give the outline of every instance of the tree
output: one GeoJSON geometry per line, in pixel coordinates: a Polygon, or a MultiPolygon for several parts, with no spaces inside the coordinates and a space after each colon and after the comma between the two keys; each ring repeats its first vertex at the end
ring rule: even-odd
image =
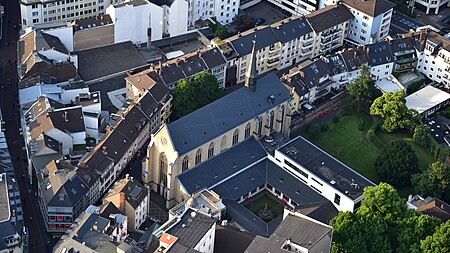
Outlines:
{"type": "Polygon", "coordinates": [[[235,17],[235,21],[236,29],[239,31],[243,31],[247,30],[251,28],[255,25],[255,21],[254,17],[245,12],[244,12],[236,16],[235,17]]]}
{"type": "Polygon", "coordinates": [[[385,92],[382,96],[375,99],[370,108],[370,114],[380,116],[383,120],[382,129],[388,132],[392,132],[398,129],[403,129],[407,128],[412,129],[420,123],[420,117],[416,111],[411,109],[408,109],[405,102],[405,95],[403,91],[399,91],[397,92],[385,92]]]}
{"type": "Polygon", "coordinates": [[[427,125],[418,125],[414,130],[413,138],[416,143],[426,149],[430,151],[432,151],[436,143],[430,132],[430,127],[427,125]]]}
{"type": "Polygon", "coordinates": [[[415,212],[415,214],[402,220],[400,226],[400,230],[398,236],[399,246],[396,252],[399,253],[407,253],[411,252],[413,253],[417,253],[421,252],[420,245],[420,240],[425,238],[430,235],[432,235],[441,222],[438,218],[423,214],[420,214],[415,212]]]}
{"type": "Polygon", "coordinates": [[[367,66],[363,65],[360,68],[361,72],[359,76],[354,79],[347,85],[347,89],[354,103],[356,104],[359,112],[361,106],[366,106],[370,105],[375,98],[381,95],[381,93],[375,86],[375,80],[373,79],[367,66]]]}
{"type": "Polygon", "coordinates": [[[450,252],[450,220],[448,220],[448,221],[440,225],[436,230],[433,235],[427,237],[423,240],[421,242],[421,246],[422,252],[427,253],[433,253],[450,252]]]}
{"type": "Polygon", "coordinates": [[[439,162],[431,163],[426,171],[413,175],[411,180],[414,187],[417,192],[424,196],[431,196],[441,198],[445,201],[450,201],[450,169],[446,167],[443,163],[439,162]]]}
{"type": "Polygon", "coordinates": [[[347,212],[341,212],[329,222],[334,229],[333,236],[333,245],[332,252],[346,252],[350,253],[355,252],[390,252],[394,251],[403,252],[413,252],[418,249],[421,240],[432,234],[440,220],[423,215],[412,209],[408,209],[406,203],[392,186],[386,183],[381,183],[377,186],[366,187],[364,190],[364,199],[360,207],[355,213],[347,212]]]}
{"type": "Polygon", "coordinates": [[[216,77],[212,74],[203,72],[201,73],[195,74],[193,78],[189,81],[185,79],[179,80],[175,90],[174,107],[177,117],[181,117],[194,111],[201,107],[206,105],[223,96],[223,90],[219,88],[216,77]]]}
{"type": "Polygon", "coordinates": [[[221,38],[219,39],[224,39],[229,37],[229,34],[227,28],[224,26],[220,25],[220,27],[219,25],[215,31],[215,36],[221,38]]]}
{"type": "Polygon", "coordinates": [[[410,174],[417,173],[419,169],[418,164],[418,159],[415,152],[409,144],[402,140],[393,140],[384,147],[381,151],[375,161],[375,167],[378,175],[381,181],[387,182],[396,185],[401,185],[410,180],[410,174]]]}

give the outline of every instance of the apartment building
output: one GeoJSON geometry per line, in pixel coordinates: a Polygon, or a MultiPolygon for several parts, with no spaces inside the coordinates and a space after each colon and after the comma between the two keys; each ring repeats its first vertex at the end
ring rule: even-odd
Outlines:
{"type": "Polygon", "coordinates": [[[321,9],[305,16],[307,20],[313,29],[314,33],[312,53],[311,57],[313,58],[327,53],[342,46],[344,42],[344,40],[347,36],[349,28],[349,23],[354,17],[347,7],[340,4],[336,5],[332,5],[321,9]]]}
{"type": "Polygon", "coordinates": [[[112,203],[122,213],[127,216],[128,220],[128,230],[133,231],[138,229],[144,223],[148,216],[149,207],[150,195],[146,187],[145,187],[127,174],[125,178],[117,181],[111,188],[103,199],[103,204],[112,203]]]}
{"type": "Polygon", "coordinates": [[[47,232],[63,232],[67,230],[79,215],[87,206],[87,202],[85,196],[89,189],[88,188],[77,174],[74,166],[70,164],[70,161],[60,160],[53,160],[46,165],[46,166],[36,173],[38,184],[37,183],[39,205],[47,232]]]}
{"type": "Polygon", "coordinates": [[[214,248],[216,225],[216,219],[211,217],[211,215],[207,213],[188,208],[183,213],[173,216],[165,223],[161,225],[158,229],[153,232],[153,235],[159,238],[158,246],[155,252],[189,252],[214,253],[214,248]]]}
{"type": "Polygon", "coordinates": [[[173,91],[177,82],[181,79],[191,79],[196,73],[207,72],[214,74],[218,82],[219,88],[225,88],[226,64],[225,58],[217,48],[212,48],[202,51],[197,51],[162,63],[161,61],[158,65],[153,65],[148,69],[136,74],[130,76],[126,78],[127,93],[126,98],[131,101],[135,97],[140,95],[145,91],[157,86],[158,88],[161,83],[173,91]]]}
{"type": "Polygon", "coordinates": [[[293,15],[305,15],[313,12],[319,9],[320,3],[323,1],[319,0],[269,0],[267,1],[271,3],[285,11],[289,12],[293,15]]]}
{"type": "Polygon", "coordinates": [[[252,47],[252,41],[256,40],[256,70],[259,75],[276,69],[280,69],[288,67],[305,60],[313,58],[342,46],[347,33],[349,21],[353,18],[352,14],[342,5],[330,6],[306,16],[292,17],[271,25],[263,27],[257,27],[222,41],[213,41],[212,44],[218,47],[227,59],[227,70],[231,73],[235,73],[235,77],[227,77],[227,79],[236,79],[232,82],[240,83],[244,81],[250,59],[250,55],[252,47]]]}
{"type": "Polygon", "coordinates": [[[218,22],[223,25],[228,24],[232,22],[234,18],[238,13],[240,5],[240,0],[216,0],[212,1],[202,0],[188,0],[188,23],[189,27],[194,27],[196,22],[200,20],[205,20],[213,18],[218,22]]]}
{"type": "Polygon", "coordinates": [[[53,82],[62,82],[75,79],[78,65],[77,56],[71,54],[58,37],[49,34],[42,31],[34,30],[30,30],[21,37],[18,43],[18,58],[17,65],[19,81],[23,82],[27,79],[32,79],[38,77],[45,77],[53,82]]]}
{"type": "Polygon", "coordinates": [[[106,10],[106,14],[110,16],[114,24],[114,42],[118,43],[127,41],[131,41],[135,44],[140,44],[147,43],[148,40],[153,41],[172,36],[176,36],[187,32],[188,28],[188,1],[184,0],[172,0],[168,1],[158,0],[132,0],[110,5],[106,10]]]}
{"type": "Polygon", "coordinates": [[[343,5],[347,6],[354,16],[354,17],[350,22],[348,36],[349,39],[359,45],[370,44],[383,40],[388,36],[393,10],[395,4],[387,0],[343,0],[343,5]]]}
{"type": "Polygon", "coordinates": [[[439,10],[441,10],[447,6],[448,7],[450,7],[450,2],[447,0],[414,0],[414,6],[418,9],[425,12],[427,15],[430,14],[436,14],[436,16],[439,12],[439,10]]]}
{"type": "Polygon", "coordinates": [[[90,206],[83,212],[82,212],[53,248],[53,252],[125,252],[120,250],[120,244],[125,238],[128,232],[127,225],[127,217],[110,205],[104,205],[99,207],[94,206],[90,206]]]}
{"type": "Polygon", "coordinates": [[[22,23],[22,28],[33,27],[38,28],[62,26],[67,22],[73,21],[79,19],[90,17],[105,13],[106,8],[110,5],[111,1],[107,0],[60,0],[56,1],[36,0],[20,0],[22,23]]]}
{"type": "Polygon", "coordinates": [[[415,36],[420,44],[416,47],[418,58],[417,69],[428,78],[438,83],[442,83],[448,87],[450,84],[450,40],[432,31],[424,32],[415,33],[415,36]]]}

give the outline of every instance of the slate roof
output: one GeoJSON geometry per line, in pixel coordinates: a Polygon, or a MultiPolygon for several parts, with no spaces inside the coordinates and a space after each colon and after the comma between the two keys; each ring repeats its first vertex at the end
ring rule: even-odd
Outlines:
{"type": "Polygon", "coordinates": [[[191,208],[184,213],[179,222],[165,232],[178,238],[175,244],[180,244],[188,248],[194,248],[212,226],[215,224],[216,220],[199,212],[194,212],[191,208]],[[196,213],[194,218],[191,213],[196,213]]]}
{"type": "Polygon", "coordinates": [[[234,147],[220,154],[177,176],[177,178],[184,188],[190,195],[201,190],[204,188],[209,188],[236,173],[256,162],[266,157],[266,152],[260,143],[253,138],[247,140],[240,143],[234,147]]]}
{"type": "Polygon", "coordinates": [[[197,73],[205,72],[204,71],[208,69],[204,62],[199,56],[200,55],[196,54],[185,58],[182,59],[184,60],[180,60],[179,65],[183,71],[186,77],[190,77],[197,73]]]}
{"type": "Polygon", "coordinates": [[[368,58],[370,66],[376,66],[392,62],[394,56],[393,56],[389,42],[383,41],[373,44],[367,45],[368,49],[368,58]]]}
{"type": "Polygon", "coordinates": [[[368,186],[374,186],[375,184],[366,178],[356,172],[349,167],[327,153],[300,136],[299,136],[276,151],[282,153],[315,175],[331,185],[335,188],[344,193],[349,197],[354,200],[362,196],[364,188],[368,186]],[[357,187],[353,187],[352,182],[358,185],[357,187]]]}
{"type": "Polygon", "coordinates": [[[336,5],[331,5],[306,15],[306,18],[315,32],[318,33],[350,20],[354,18],[353,14],[349,10],[348,8],[340,4],[336,5]]]}
{"type": "Polygon", "coordinates": [[[48,113],[54,127],[64,132],[76,133],[85,131],[84,118],[83,113],[81,107],[73,107],[69,108],[64,108],[57,110],[49,112],[48,113]]]}
{"type": "MultiPolygon", "coordinates": [[[[288,239],[293,243],[309,249],[327,234],[332,232],[332,228],[328,226],[309,220],[305,218],[291,215],[288,215],[281,223],[270,237],[271,238],[265,238],[258,236],[254,239],[245,252],[248,253],[258,253],[262,252],[281,253],[287,252],[287,250],[282,247],[288,239]]],[[[329,238],[331,244],[331,237],[330,239],[329,238]]]]}
{"type": "Polygon", "coordinates": [[[343,58],[348,71],[352,71],[358,69],[361,65],[366,64],[368,64],[368,59],[366,51],[365,52],[366,49],[362,47],[358,47],[355,49],[351,49],[341,52],[341,54],[343,58]]]}
{"type": "Polygon", "coordinates": [[[100,78],[141,67],[147,64],[147,62],[132,43],[131,41],[125,42],[99,47],[84,50],[75,52],[78,54],[78,70],[81,77],[86,81],[91,81],[100,78]]]}
{"type": "Polygon", "coordinates": [[[322,77],[323,78],[333,74],[328,64],[321,59],[319,59],[308,65],[300,69],[301,74],[299,74],[301,78],[300,78],[303,83],[309,88],[312,88],[317,86],[320,84],[319,81],[322,77]]]}
{"type": "Polygon", "coordinates": [[[257,79],[256,90],[254,93],[249,88],[243,87],[201,108],[173,122],[166,125],[175,149],[181,155],[182,155],[217,137],[243,123],[290,99],[290,94],[278,78],[275,73],[271,73],[263,77],[257,79]],[[276,96],[273,104],[271,104],[268,99],[272,95],[276,96]]]}
{"type": "Polygon", "coordinates": [[[406,51],[413,51],[415,50],[414,45],[415,44],[413,38],[411,37],[406,37],[402,38],[394,39],[390,41],[389,40],[390,47],[393,54],[400,54],[406,51]]]}
{"type": "Polygon", "coordinates": [[[257,30],[241,37],[238,35],[233,37],[229,39],[231,44],[236,51],[240,56],[244,56],[250,54],[252,50],[253,44],[252,40],[256,40],[256,50],[259,50],[273,44],[279,41],[273,32],[271,27],[266,27],[257,30]]]}
{"type": "Polygon", "coordinates": [[[221,65],[226,64],[226,61],[219,50],[215,47],[211,49],[203,52],[201,53],[201,57],[204,61],[207,66],[211,69],[217,67],[221,65]]]}
{"type": "Polygon", "coordinates": [[[135,209],[137,209],[144,199],[148,196],[148,192],[146,188],[136,180],[130,177],[130,178],[126,179],[126,178],[120,180],[116,182],[112,188],[109,191],[106,197],[112,196],[114,195],[123,193],[127,202],[135,209]]]}
{"type": "Polygon", "coordinates": [[[44,38],[50,48],[52,48],[57,51],[62,53],[67,54],[69,53],[58,37],[42,32],[41,33],[42,37],[44,38]]]}
{"type": "Polygon", "coordinates": [[[313,31],[308,22],[304,18],[300,17],[294,19],[281,21],[272,25],[271,25],[273,32],[279,41],[283,44],[290,41],[303,36],[313,31]]]}
{"type": "Polygon", "coordinates": [[[343,0],[344,4],[349,6],[360,11],[373,17],[375,17],[391,9],[395,6],[395,4],[389,1],[385,0],[343,0]]]}

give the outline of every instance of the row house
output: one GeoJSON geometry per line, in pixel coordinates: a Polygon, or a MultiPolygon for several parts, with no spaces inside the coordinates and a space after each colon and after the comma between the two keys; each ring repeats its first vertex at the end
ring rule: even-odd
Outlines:
{"type": "Polygon", "coordinates": [[[219,88],[225,88],[226,64],[225,58],[217,48],[212,48],[207,50],[194,52],[162,63],[161,61],[157,66],[153,65],[148,69],[130,76],[126,78],[127,95],[127,99],[130,100],[152,87],[157,83],[163,84],[170,89],[173,90],[180,79],[190,79],[196,74],[204,72],[208,72],[214,74],[218,82],[219,88]]]}
{"type": "Polygon", "coordinates": [[[136,102],[131,104],[129,108],[124,111],[119,113],[120,117],[113,126],[107,126],[107,132],[101,141],[95,147],[92,151],[85,156],[79,164],[77,172],[89,187],[88,200],[91,204],[97,202],[100,198],[116,180],[128,164],[140,151],[145,145],[150,138],[150,134],[155,132],[160,127],[160,107],[158,103],[148,90],[136,102]]]}
{"type": "Polygon", "coordinates": [[[75,167],[68,161],[58,159],[50,162],[36,174],[37,179],[38,199],[42,215],[47,232],[57,232],[62,233],[69,228],[79,214],[88,206],[84,196],[88,192],[88,188],[77,174],[75,171],[75,167]]]}
{"type": "MultiPolygon", "coordinates": [[[[211,43],[219,48],[227,59],[227,70],[231,73],[235,73],[235,81],[230,83],[240,83],[244,81],[250,59],[250,55],[252,47],[252,41],[256,40],[257,60],[256,70],[259,75],[274,70],[279,70],[293,65],[307,59],[311,59],[325,53],[342,46],[346,37],[349,21],[354,17],[344,5],[333,5],[306,16],[292,17],[271,25],[272,26],[257,27],[227,39],[224,42],[216,40],[211,43]]],[[[227,75],[227,84],[229,79],[227,75]]]]}

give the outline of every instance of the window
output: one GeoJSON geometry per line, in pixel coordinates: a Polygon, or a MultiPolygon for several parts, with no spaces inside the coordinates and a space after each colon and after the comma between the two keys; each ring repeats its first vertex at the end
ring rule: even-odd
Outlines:
{"type": "Polygon", "coordinates": [[[167,173],[168,163],[167,158],[165,154],[166,153],[161,153],[160,156],[160,165],[159,176],[160,180],[159,181],[163,186],[167,186],[167,173]]]}
{"type": "Polygon", "coordinates": [[[308,174],[306,173],[302,170],[290,162],[286,160],[284,160],[286,165],[287,165],[302,175],[303,177],[308,178],[308,174]]]}
{"type": "Polygon", "coordinates": [[[244,138],[246,139],[250,137],[251,127],[250,123],[249,122],[246,126],[245,131],[245,136],[244,138]]]}
{"type": "Polygon", "coordinates": [[[222,152],[225,148],[227,143],[226,136],[223,136],[222,140],[221,141],[221,150],[222,152]]]}
{"type": "Polygon", "coordinates": [[[233,139],[232,143],[233,147],[235,145],[239,142],[239,131],[240,130],[236,129],[233,134],[233,139]]]}
{"type": "Polygon", "coordinates": [[[212,157],[213,155],[214,157],[214,142],[211,142],[208,149],[208,159],[212,157]]]}
{"type": "Polygon", "coordinates": [[[32,12],[32,16],[34,17],[38,16],[38,12],[32,12]]]}
{"type": "Polygon", "coordinates": [[[189,163],[189,159],[187,155],[183,158],[182,163],[182,172],[188,169],[189,163]]]}
{"type": "Polygon", "coordinates": [[[335,203],[338,205],[340,205],[340,200],[341,196],[336,193],[335,195],[334,202],[335,203]]]}
{"type": "Polygon", "coordinates": [[[201,149],[198,149],[196,153],[195,161],[195,165],[199,164],[200,162],[201,164],[201,149]]]}

